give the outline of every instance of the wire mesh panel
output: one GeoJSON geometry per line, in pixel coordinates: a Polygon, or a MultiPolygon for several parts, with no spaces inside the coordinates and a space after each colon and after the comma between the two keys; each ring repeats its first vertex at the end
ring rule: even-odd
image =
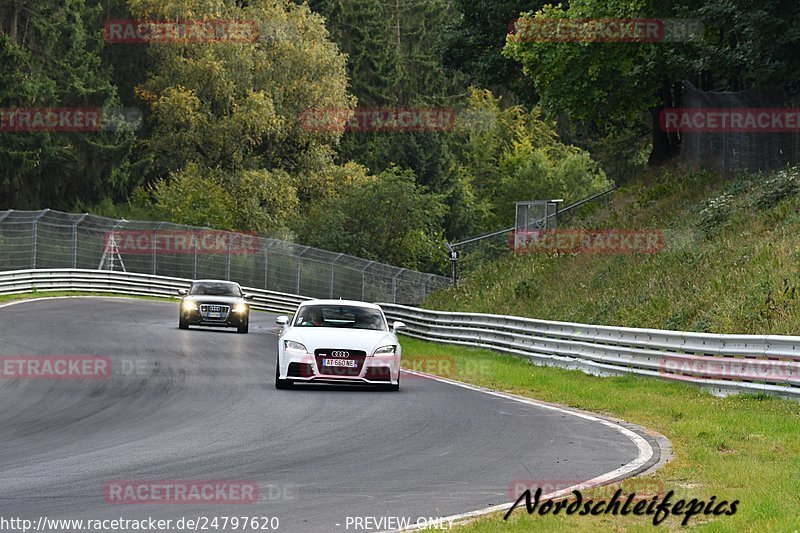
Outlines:
{"type": "Polygon", "coordinates": [[[800,131],[796,125],[798,98],[788,98],[776,91],[707,92],[697,89],[689,81],[684,81],[683,109],[708,116],[704,123],[706,131],[681,131],[681,156],[684,161],[730,175],[748,171],[762,171],[780,168],[800,162],[800,131]],[[716,127],[711,127],[712,111],[720,112],[716,127]],[[734,123],[736,111],[743,120],[740,124],[734,123]],[[753,127],[748,127],[747,118],[753,118],[753,127]],[[769,112],[783,109],[786,114],[769,112]]]}
{"type": "Polygon", "coordinates": [[[75,268],[122,271],[194,279],[230,279],[246,286],[318,298],[340,298],[417,304],[433,291],[448,285],[448,278],[395,267],[339,253],[331,252],[266,237],[160,222],[118,220],[87,214],[75,214],[46,210],[42,211],[0,211],[0,270],[75,268]]]}

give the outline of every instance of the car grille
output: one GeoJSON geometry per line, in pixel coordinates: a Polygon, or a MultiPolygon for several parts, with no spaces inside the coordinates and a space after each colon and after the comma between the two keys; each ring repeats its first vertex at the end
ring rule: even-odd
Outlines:
{"type": "Polygon", "coordinates": [[[366,357],[366,352],[357,350],[352,350],[341,348],[324,348],[315,350],[315,357],[318,371],[320,375],[331,376],[336,376],[357,377],[361,373],[366,357]],[[322,359],[341,360],[350,360],[356,362],[354,367],[340,366],[323,366],[322,359]],[[337,357],[332,356],[336,353],[337,357]]]}
{"type": "Polygon", "coordinates": [[[218,304],[211,303],[209,304],[200,304],[200,310],[201,316],[204,321],[211,321],[209,322],[218,321],[222,322],[227,320],[230,310],[230,305],[218,304]],[[217,318],[209,318],[208,314],[211,312],[217,312],[221,313],[221,316],[217,318]]]}

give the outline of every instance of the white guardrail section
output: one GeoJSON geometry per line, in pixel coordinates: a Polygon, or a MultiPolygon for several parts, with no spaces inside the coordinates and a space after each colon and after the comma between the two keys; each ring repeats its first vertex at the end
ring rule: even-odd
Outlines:
{"type": "Polygon", "coordinates": [[[525,356],[534,364],[581,370],[589,374],[605,376],[631,374],[681,381],[701,385],[719,396],[741,392],[773,394],[800,399],[800,336],[712,334],[577,324],[488,314],[441,312],[391,304],[381,304],[388,319],[403,321],[407,327],[404,334],[425,340],[485,348],[525,356]]]}
{"type": "MultiPolygon", "coordinates": [[[[21,270],[0,272],[0,294],[15,294],[37,292],[78,291],[112,293],[130,295],[178,298],[177,290],[190,287],[193,280],[135,273],[99,270],[69,269],[58,269],[54,270],[21,270]]],[[[253,288],[244,288],[245,292],[253,294],[254,299],[250,306],[255,309],[292,314],[299,304],[308,298],[301,296],[253,288]]]]}
{"type": "MultiPolygon", "coordinates": [[[[800,399],[800,337],[769,335],[726,335],[577,324],[489,314],[443,312],[385,303],[381,303],[388,320],[402,320],[407,326],[404,334],[425,340],[485,348],[527,357],[534,364],[581,370],[587,373],[603,376],[633,374],[694,383],[722,395],[740,392],[775,394],[800,399]]],[[[100,270],[59,269],[55,270],[21,270],[0,272],[0,294],[64,291],[87,291],[176,298],[178,289],[189,287],[191,280],[144,274],[100,270]]],[[[306,297],[254,288],[243,288],[255,297],[251,306],[256,309],[291,314],[306,297]]]]}

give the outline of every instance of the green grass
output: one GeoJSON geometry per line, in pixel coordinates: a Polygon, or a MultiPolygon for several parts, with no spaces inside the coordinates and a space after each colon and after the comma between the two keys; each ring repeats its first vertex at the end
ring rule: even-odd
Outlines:
{"type": "Polygon", "coordinates": [[[723,333],[800,334],[800,290],[800,168],[727,180],[708,173],[667,169],[621,189],[587,208],[565,226],[598,229],[662,229],[666,246],[656,254],[603,255],[599,254],[545,254],[511,255],[480,265],[457,288],[436,292],[423,305],[433,309],[495,313],[574,322],[723,333]]]}
{"type": "Polygon", "coordinates": [[[168,301],[174,297],[141,296],[137,295],[129,295],[107,292],[62,291],[43,291],[45,292],[34,291],[34,292],[18,294],[6,294],[0,295],[0,304],[18,300],[52,297],[77,296],[112,297],[122,297],[147,300],[151,300],[168,301]]]}
{"type": "MultiPolygon", "coordinates": [[[[800,523],[800,402],[762,396],[715,397],[692,386],[633,376],[606,378],[593,377],[580,372],[534,366],[521,358],[488,351],[431,343],[403,337],[404,366],[438,373],[453,379],[544,401],[556,403],[624,419],[666,435],[672,443],[674,459],[654,474],[644,485],[662,487],[665,491],[674,490],[676,499],[684,498],[741,500],[734,516],[711,517],[694,516],[689,523],[690,528],[705,531],[797,531],[800,523]]],[[[652,517],[596,517],[527,515],[523,505],[504,523],[501,513],[474,521],[459,530],[467,532],[517,532],[571,529],[583,531],[606,530],[651,530],[652,517]]],[[[672,516],[660,525],[669,530],[682,529],[678,518],[672,516]]],[[[637,481],[622,488],[638,487],[637,481]]]]}

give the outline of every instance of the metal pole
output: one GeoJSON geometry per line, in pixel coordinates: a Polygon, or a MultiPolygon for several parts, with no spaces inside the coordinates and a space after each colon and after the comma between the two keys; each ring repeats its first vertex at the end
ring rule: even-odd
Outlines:
{"type": "Polygon", "coordinates": [[[301,259],[298,255],[296,258],[296,281],[295,294],[300,294],[300,278],[301,272],[300,274],[301,267],[300,263],[301,259]]]}
{"type": "Polygon", "coordinates": [[[192,279],[195,280],[197,279],[198,254],[199,232],[195,232],[191,234],[193,238],[193,264],[192,279]]]}
{"type": "Polygon", "coordinates": [[[49,209],[45,209],[34,219],[33,224],[33,236],[32,259],[32,264],[31,268],[35,270],[37,262],[38,242],[38,223],[41,218],[49,211],[49,209]]]}
{"type": "Polygon", "coordinates": [[[88,216],[88,213],[84,213],[80,218],[75,221],[72,228],[73,239],[72,262],[73,268],[76,269],[77,267],[77,228],[80,223],[88,216]]]}
{"type": "Polygon", "coordinates": [[[364,301],[365,299],[365,294],[366,276],[366,272],[374,263],[374,261],[370,261],[362,270],[361,296],[361,300],[364,301]]]}
{"type": "Polygon", "coordinates": [[[232,233],[228,232],[227,247],[226,270],[226,280],[230,281],[231,259],[231,245],[232,233]]]}
{"type": "Polygon", "coordinates": [[[151,230],[151,238],[152,260],[152,274],[155,275],[157,274],[157,241],[160,229],[164,223],[162,222],[157,225],[155,230],[151,230]]]}
{"type": "Polygon", "coordinates": [[[334,295],[334,268],[335,264],[338,260],[344,254],[340,253],[337,257],[330,262],[329,267],[329,298],[333,299],[334,295]]]}
{"type": "Polygon", "coordinates": [[[264,289],[268,289],[267,282],[269,274],[269,251],[265,245],[264,250],[264,289]]]}

